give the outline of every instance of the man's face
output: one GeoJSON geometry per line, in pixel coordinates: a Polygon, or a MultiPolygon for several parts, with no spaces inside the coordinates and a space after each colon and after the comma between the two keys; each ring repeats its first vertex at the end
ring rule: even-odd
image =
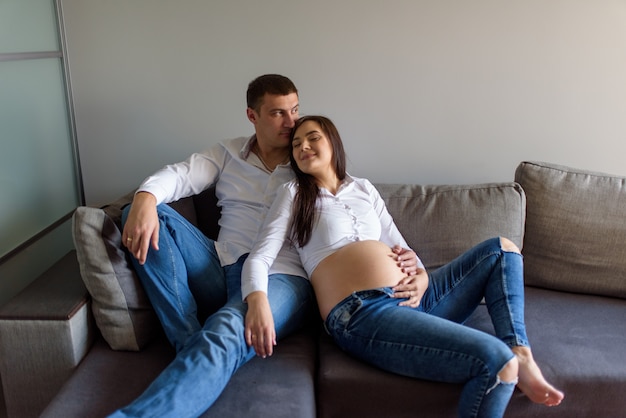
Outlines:
{"type": "Polygon", "coordinates": [[[290,145],[289,140],[290,134],[295,122],[299,116],[299,104],[297,92],[286,95],[275,95],[265,94],[260,108],[258,114],[255,110],[248,108],[247,113],[249,119],[254,125],[258,142],[263,146],[277,148],[288,148],[290,145]]]}

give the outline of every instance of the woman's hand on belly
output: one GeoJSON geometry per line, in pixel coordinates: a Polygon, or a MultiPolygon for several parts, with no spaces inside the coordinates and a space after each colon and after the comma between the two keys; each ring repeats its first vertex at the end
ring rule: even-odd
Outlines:
{"type": "Polygon", "coordinates": [[[356,291],[385,287],[394,287],[406,276],[398,266],[396,261],[397,257],[387,245],[379,241],[368,240],[353,242],[341,248],[321,261],[311,275],[311,282],[315,291],[320,312],[323,319],[336,304],[350,294],[356,291]]]}
{"type": "Polygon", "coordinates": [[[427,272],[423,269],[419,269],[416,274],[403,278],[398,284],[392,288],[394,292],[392,297],[402,299],[408,299],[399,303],[400,306],[407,306],[413,308],[418,307],[424,294],[428,287],[429,281],[427,272]]]}

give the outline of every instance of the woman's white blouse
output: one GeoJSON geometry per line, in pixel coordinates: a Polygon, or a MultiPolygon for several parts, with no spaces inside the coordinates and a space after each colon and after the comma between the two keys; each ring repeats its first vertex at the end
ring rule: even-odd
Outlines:
{"type": "MultiPolygon", "coordinates": [[[[309,277],[323,259],[338,249],[352,242],[363,240],[379,240],[392,247],[397,244],[404,248],[408,246],[387,210],[383,200],[378,192],[368,180],[347,176],[335,195],[322,188],[316,203],[318,213],[318,217],[313,229],[309,243],[303,248],[296,246],[303,265],[309,277]]],[[[285,184],[279,192],[269,212],[255,244],[243,268],[242,275],[242,295],[244,299],[255,290],[267,292],[268,272],[278,252],[287,238],[290,222],[292,204],[297,190],[297,184],[295,179],[285,184]]],[[[422,262],[417,257],[418,267],[424,268],[422,262]]]]}

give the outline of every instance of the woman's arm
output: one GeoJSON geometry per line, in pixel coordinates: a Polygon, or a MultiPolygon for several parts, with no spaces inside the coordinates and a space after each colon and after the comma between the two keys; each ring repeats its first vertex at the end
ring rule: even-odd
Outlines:
{"type": "Polygon", "coordinates": [[[269,271],[287,236],[293,197],[292,189],[286,184],[278,194],[269,211],[253,248],[243,266],[241,281],[243,299],[248,303],[248,310],[246,315],[244,336],[248,345],[253,346],[257,355],[264,358],[273,354],[273,347],[276,343],[275,329],[270,305],[267,297],[268,277],[269,271]]]}
{"type": "Polygon", "coordinates": [[[293,183],[287,183],[278,191],[277,195],[264,220],[252,249],[243,266],[241,281],[242,297],[244,301],[252,292],[261,291],[267,294],[268,273],[287,237],[291,211],[291,207],[295,190],[289,185],[293,183]]]}
{"type": "Polygon", "coordinates": [[[248,295],[246,300],[248,304],[248,310],[246,314],[244,335],[248,346],[253,346],[257,355],[263,358],[273,355],[273,348],[276,344],[276,336],[274,323],[270,305],[266,293],[261,291],[256,291],[248,295]]]}
{"type": "Polygon", "coordinates": [[[419,305],[423,296],[429,285],[427,272],[423,269],[418,269],[416,273],[413,275],[408,276],[401,280],[397,285],[393,287],[394,292],[393,297],[406,300],[399,303],[400,306],[406,306],[414,308],[419,305]]]}
{"type": "Polygon", "coordinates": [[[396,261],[398,265],[407,276],[393,288],[394,291],[393,298],[408,299],[399,303],[401,306],[418,307],[422,297],[428,286],[428,275],[422,262],[414,251],[409,248],[408,244],[400,232],[388,211],[384,201],[375,187],[367,180],[365,185],[371,198],[374,209],[378,215],[381,223],[381,240],[391,246],[393,252],[398,255],[396,261]]]}
{"type": "Polygon", "coordinates": [[[384,242],[390,246],[398,256],[397,260],[400,267],[409,275],[416,274],[418,269],[425,269],[423,264],[415,252],[409,248],[408,244],[398,229],[387,209],[384,201],[375,187],[367,180],[365,180],[365,185],[373,205],[374,209],[378,215],[381,225],[381,235],[380,240],[384,242]]]}

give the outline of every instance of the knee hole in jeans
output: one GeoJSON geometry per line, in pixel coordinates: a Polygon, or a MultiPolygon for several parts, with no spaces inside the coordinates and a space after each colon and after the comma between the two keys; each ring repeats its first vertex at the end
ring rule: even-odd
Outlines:
{"type": "Polygon", "coordinates": [[[516,357],[514,357],[505,364],[499,372],[497,376],[499,381],[506,383],[509,382],[514,382],[516,383],[518,375],[519,367],[518,361],[516,357]]]}
{"type": "Polygon", "coordinates": [[[503,237],[500,237],[500,241],[502,250],[508,252],[513,252],[520,253],[520,251],[516,244],[507,238],[503,237]]]}
{"type": "Polygon", "coordinates": [[[496,377],[496,381],[493,386],[488,389],[486,393],[489,394],[493,390],[500,384],[509,385],[516,385],[518,382],[518,362],[516,357],[514,357],[505,364],[496,377]]]}

